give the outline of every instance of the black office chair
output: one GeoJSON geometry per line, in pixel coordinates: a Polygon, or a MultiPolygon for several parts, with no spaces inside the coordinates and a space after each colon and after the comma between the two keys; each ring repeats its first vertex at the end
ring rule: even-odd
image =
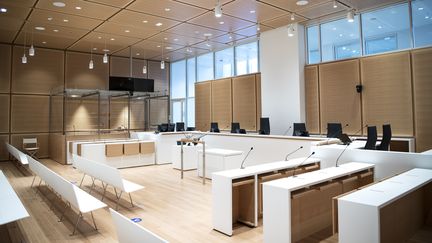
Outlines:
{"type": "Polygon", "coordinates": [[[342,132],[342,127],[341,123],[328,123],[327,128],[327,137],[330,138],[338,138],[342,135],[343,131],[342,132]]]}
{"type": "Polygon", "coordinates": [[[365,146],[364,149],[371,150],[375,150],[376,146],[377,136],[377,130],[376,126],[368,126],[367,129],[367,141],[365,146]]]}
{"type": "Polygon", "coordinates": [[[184,124],[185,126],[184,122],[177,122],[176,125],[176,131],[178,132],[185,131],[184,124]]]}
{"type": "Polygon", "coordinates": [[[270,135],[270,129],[269,118],[260,118],[260,127],[259,134],[266,135],[270,135]]]}
{"type": "Polygon", "coordinates": [[[216,122],[211,122],[211,125],[210,132],[219,133],[220,133],[220,131],[218,127],[218,123],[216,122]]]}
{"type": "Polygon", "coordinates": [[[231,133],[240,133],[240,124],[238,123],[232,123],[231,128],[231,133]]]}
{"type": "Polygon", "coordinates": [[[186,131],[195,131],[195,127],[187,127],[186,131]]]}
{"type": "Polygon", "coordinates": [[[381,142],[376,148],[378,150],[388,151],[392,135],[391,129],[391,125],[390,124],[386,124],[384,125],[383,126],[383,136],[381,142]]]}
{"type": "Polygon", "coordinates": [[[168,130],[168,124],[166,123],[162,123],[160,126],[160,132],[167,132],[168,130]]]}
{"type": "Polygon", "coordinates": [[[309,136],[309,133],[307,132],[305,123],[294,123],[293,126],[294,127],[293,132],[293,136],[309,136]]]}
{"type": "Polygon", "coordinates": [[[239,129],[239,132],[237,133],[242,134],[246,134],[247,133],[245,129],[239,129]]]}
{"type": "Polygon", "coordinates": [[[170,132],[174,132],[175,130],[175,124],[174,123],[170,123],[169,125],[168,123],[168,127],[167,131],[170,132]]]}

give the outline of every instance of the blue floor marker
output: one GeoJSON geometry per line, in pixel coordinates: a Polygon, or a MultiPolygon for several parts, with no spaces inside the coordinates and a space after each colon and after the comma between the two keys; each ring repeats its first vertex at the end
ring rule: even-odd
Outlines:
{"type": "Polygon", "coordinates": [[[140,222],[143,220],[140,218],[132,218],[131,220],[136,223],[140,222]]]}

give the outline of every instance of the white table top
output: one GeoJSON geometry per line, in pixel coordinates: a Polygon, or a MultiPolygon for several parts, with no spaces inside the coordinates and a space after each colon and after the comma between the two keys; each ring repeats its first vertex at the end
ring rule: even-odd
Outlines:
{"type": "MultiPolygon", "coordinates": [[[[298,158],[285,161],[280,161],[263,164],[256,165],[248,167],[247,166],[243,169],[235,169],[218,172],[213,173],[213,176],[218,175],[216,176],[220,176],[227,177],[233,179],[245,177],[269,172],[289,168],[293,168],[298,165],[307,158],[303,157],[302,158],[298,158]]],[[[321,160],[317,158],[310,158],[302,164],[312,164],[320,162],[321,160]]]]}
{"type": "MultiPolygon", "coordinates": [[[[181,134],[188,133],[196,135],[201,135],[208,134],[205,136],[224,136],[245,137],[263,138],[278,139],[286,139],[305,140],[309,140],[316,141],[327,140],[327,138],[323,137],[312,137],[295,136],[273,135],[263,135],[255,133],[250,133],[244,134],[225,132],[218,133],[208,132],[192,131],[188,131],[190,132],[162,132],[157,134],[160,135],[177,135],[181,134]]],[[[202,138],[205,139],[205,137],[202,138]]]]}
{"type": "Polygon", "coordinates": [[[0,171],[0,225],[12,222],[24,218],[29,217],[29,215],[18,196],[16,194],[14,190],[1,170],[0,171]]]}
{"type": "Polygon", "coordinates": [[[295,191],[295,190],[307,187],[337,178],[347,175],[355,173],[367,169],[375,167],[373,164],[354,162],[343,164],[338,167],[332,167],[324,169],[297,175],[299,176],[284,178],[264,183],[263,185],[268,186],[272,186],[281,188],[285,189],[289,191],[295,191]]]}
{"type": "MultiPolygon", "coordinates": [[[[215,148],[211,148],[213,149],[206,149],[205,152],[207,154],[223,156],[225,157],[230,156],[242,155],[243,153],[243,151],[231,150],[215,148]]],[[[200,153],[202,153],[202,150],[197,151],[200,153]]]]}
{"type": "Polygon", "coordinates": [[[340,200],[347,201],[365,205],[368,205],[378,207],[382,207],[401,197],[419,188],[425,184],[432,181],[432,170],[415,168],[413,169],[388,179],[342,197],[338,199],[340,200]]]}

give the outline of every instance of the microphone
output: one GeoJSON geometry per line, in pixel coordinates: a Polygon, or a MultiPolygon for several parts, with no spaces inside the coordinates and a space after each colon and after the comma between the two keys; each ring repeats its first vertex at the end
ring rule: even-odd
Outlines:
{"type": "Polygon", "coordinates": [[[283,137],[284,136],[287,134],[289,134],[287,133],[291,130],[292,126],[288,126],[290,127],[283,133],[283,137]]]}
{"type": "Polygon", "coordinates": [[[295,167],[293,173],[293,177],[296,177],[295,173],[298,168],[305,162],[313,155],[316,153],[314,152],[312,152],[308,157],[307,156],[305,160],[304,160],[295,167]]]}
{"type": "MultiPolygon", "coordinates": [[[[338,163],[340,158],[341,158],[342,154],[344,153],[351,143],[347,143],[347,144],[343,150],[339,155],[336,161],[335,166],[335,167],[339,167],[338,163]]],[[[363,128],[368,127],[367,123],[366,125],[360,128],[357,132],[352,135],[353,136],[359,133],[363,128]]]]}
{"type": "Polygon", "coordinates": [[[195,139],[193,140],[200,141],[200,139],[208,135],[210,133],[206,133],[202,135],[197,138],[193,138],[195,139]]]}
{"type": "Polygon", "coordinates": [[[303,146],[300,146],[300,147],[293,151],[287,154],[285,158],[285,161],[287,161],[289,156],[293,154],[303,148],[303,146]]]}
{"type": "Polygon", "coordinates": [[[331,134],[330,135],[326,142],[328,144],[331,139],[334,138],[335,135],[343,131],[343,127],[344,128],[349,126],[348,122],[347,124],[344,124],[346,125],[342,127],[333,133],[331,134]]]}
{"type": "Polygon", "coordinates": [[[240,169],[244,169],[245,167],[244,168],[244,163],[248,157],[250,153],[253,149],[253,148],[252,146],[243,160],[241,164],[241,165],[240,169]]]}

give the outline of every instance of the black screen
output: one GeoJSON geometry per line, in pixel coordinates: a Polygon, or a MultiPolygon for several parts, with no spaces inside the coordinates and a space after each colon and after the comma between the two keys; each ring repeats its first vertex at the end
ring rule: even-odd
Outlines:
{"type": "Polygon", "coordinates": [[[109,81],[109,90],[120,91],[133,91],[133,82],[132,78],[110,76],[109,81]]]}
{"type": "Polygon", "coordinates": [[[154,92],[154,80],[152,79],[148,79],[134,78],[134,91],[139,92],[154,92]]]}

